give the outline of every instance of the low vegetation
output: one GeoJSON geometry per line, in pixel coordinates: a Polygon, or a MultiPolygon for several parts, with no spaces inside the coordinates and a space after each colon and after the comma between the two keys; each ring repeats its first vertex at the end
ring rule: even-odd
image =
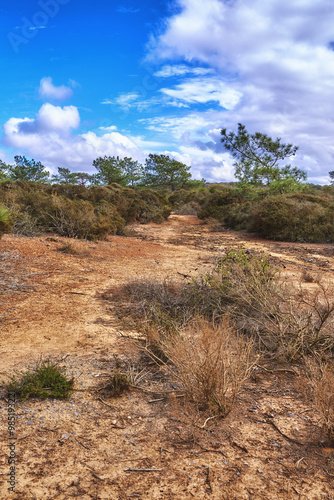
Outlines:
{"type": "Polygon", "coordinates": [[[5,384],[5,389],[9,392],[14,392],[16,396],[24,400],[35,397],[41,399],[53,398],[62,399],[68,399],[73,390],[74,383],[74,379],[66,376],[65,368],[61,367],[56,363],[50,359],[45,359],[37,362],[35,366],[28,370],[16,373],[11,379],[10,382],[5,384]]]}
{"type": "Polygon", "coordinates": [[[11,230],[11,221],[9,213],[7,209],[3,207],[0,206],[0,237],[11,230]]]}
{"type": "Polygon", "coordinates": [[[164,341],[163,348],[170,362],[177,369],[173,373],[179,381],[181,388],[191,401],[200,409],[209,410],[222,416],[226,416],[232,408],[238,392],[249,375],[255,359],[251,341],[246,342],[241,336],[237,335],[227,316],[224,316],[218,325],[202,318],[198,318],[192,321],[175,336],[171,337],[168,341],[164,341]]]}
{"type": "MultiPolygon", "coordinates": [[[[147,189],[137,191],[133,189],[123,188],[117,184],[106,187],[92,186],[88,188],[76,185],[52,185],[33,182],[15,182],[7,181],[0,184],[0,201],[6,208],[6,213],[10,212],[13,225],[13,232],[28,236],[34,236],[43,232],[55,233],[65,237],[79,238],[92,240],[105,239],[108,235],[122,234],[126,223],[133,221],[148,222],[161,222],[167,218],[171,211],[167,200],[163,195],[147,189]]],[[[7,224],[2,232],[8,232],[10,228],[7,224]]]]}
{"type": "Polygon", "coordinates": [[[256,359],[288,363],[299,363],[302,367],[306,359],[314,359],[323,364],[334,350],[334,302],[330,298],[331,290],[315,277],[312,277],[312,289],[303,286],[302,281],[297,285],[288,284],[265,255],[232,249],[219,258],[211,271],[186,283],[169,280],[160,282],[149,279],[131,281],[123,289],[105,293],[104,298],[117,301],[117,310],[122,318],[126,317],[129,328],[137,328],[144,335],[144,343],[137,344],[159,365],[168,369],[170,374],[178,379],[180,389],[201,408],[223,415],[229,412],[238,393],[247,378],[256,359]]]}

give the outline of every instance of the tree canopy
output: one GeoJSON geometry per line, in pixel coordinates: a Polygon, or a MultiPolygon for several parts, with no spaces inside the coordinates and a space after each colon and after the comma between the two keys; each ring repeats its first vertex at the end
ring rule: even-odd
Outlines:
{"type": "Polygon", "coordinates": [[[72,172],[68,168],[58,167],[58,173],[57,175],[53,175],[51,180],[53,183],[62,184],[76,184],[77,182],[77,174],[72,172]]]}
{"type": "Polygon", "coordinates": [[[191,178],[190,167],[166,155],[149,154],[144,169],[143,184],[156,187],[170,187],[173,191],[177,187],[184,187],[191,178]]]}
{"type": "Polygon", "coordinates": [[[221,140],[225,148],[229,151],[236,160],[234,164],[235,168],[235,176],[241,183],[260,184],[271,184],[271,182],[291,178],[298,182],[306,179],[306,173],[296,167],[291,167],[291,165],[285,165],[281,166],[280,162],[295,155],[299,147],[291,144],[282,144],[280,138],[273,140],[265,134],[258,132],[254,134],[249,134],[244,125],[238,123],[238,133],[228,132],[225,127],[221,131],[222,136],[221,140]]]}
{"type": "Polygon", "coordinates": [[[0,165],[0,169],[2,172],[3,177],[8,178],[14,181],[27,181],[44,182],[48,182],[49,178],[49,172],[46,170],[44,165],[40,162],[33,159],[29,160],[24,156],[14,156],[15,165],[7,165],[1,161],[0,165]]]}

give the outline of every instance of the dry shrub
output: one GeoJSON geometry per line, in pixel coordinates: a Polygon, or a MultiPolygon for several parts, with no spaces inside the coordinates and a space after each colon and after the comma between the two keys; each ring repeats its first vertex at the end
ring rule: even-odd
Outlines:
{"type": "Polygon", "coordinates": [[[125,287],[125,291],[129,298],[130,302],[129,312],[131,312],[131,316],[140,321],[140,329],[145,332],[149,332],[151,328],[158,330],[159,335],[175,333],[178,329],[189,321],[194,316],[194,305],[192,301],[192,297],[187,294],[187,287],[179,282],[168,277],[162,282],[153,278],[146,278],[148,279],[134,280],[129,282],[125,287]]]}
{"type": "Polygon", "coordinates": [[[122,308],[122,315],[134,319],[136,327],[145,333],[149,345],[161,350],[159,342],[178,332],[197,315],[204,317],[218,325],[226,314],[232,318],[238,331],[249,337],[258,339],[260,349],[271,356],[289,361],[298,361],[306,355],[322,355],[334,349],[333,321],[334,315],[334,302],[330,298],[332,292],[316,278],[311,290],[302,285],[296,287],[286,282],[263,255],[232,249],[219,259],[211,272],[185,283],[181,283],[171,279],[160,282],[150,278],[129,282],[125,287],[128,300],[127,309],[122,308]],[[154,338],[157,331],[158,339],[154,338]]]}
{"type": "Polygon", "coordinates": [[[211,409],[225,416],[229,412],[242,385],[248,377],[254,362],[254,358],[251,342],[246,342],[238,335],[230,324],[228,318],[224,316],[218,326],[202,318],[198,318],[193,321],[177,335],[164,344],[164,349],[169,359],[176,368],[176,375],[181,382],[186,394],[202,409],[211,409]]]}
{"type": "Polygon", "coordinates": [[[284,281],[275,268],[271,266],[265,257],[253,254],[248,254],[242,250],[230,250],[224,257],[219,260],[212,272],[193,283],[192,292],[198,301],[198,309],[202,311],[207,315],[217,319],[227,311],[236,322],[238,330],[250,335],[258,337],[262,346],[267,352],[272,353],[289,361],[295,361],[309,354],[322,354],[334,348],[333,323],[334,303],[330,299],[330,291],[318,280],[313,291],[303,289],[301,285],[296,289],[284,281]]]}
{"type": "Polygon", "coordinates": [[[198,203],[194,201],[190,201],[190,202],[184,204],[180,206],[175,210],[175,214],[182,215],[196,215],[200,212],[201,208],[201,207],[198,203]]]}
{"type": "Polygon", "coordinates": [[[308,372],[310,383],[312,388],[314,404],[321,416],[323,427],[330,443],[334,443],[334,368],[333,363],[320,364],[312,363],[308,363],[308,372]]]}

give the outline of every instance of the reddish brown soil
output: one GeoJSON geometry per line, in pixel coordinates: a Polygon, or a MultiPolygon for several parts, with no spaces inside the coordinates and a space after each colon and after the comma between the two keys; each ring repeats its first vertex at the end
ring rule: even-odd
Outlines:
{"type": "Polygon", "coordinates": [[[5,235],[0,242],[0,380],[6,381],[15,370],[30,367],[41,357],[51,357],[75,376],[75,393],[69,401],[31,401],[16,403],[16,493],[8,492],[9,454],[8,409],[4,390],[0,402],[1,421],[0,462],[0,499],[128,499],[294,499],[334,499],[334,449],[321,446],[320,414],[301,396],[298,369],[284,372],[284,367],[257,368],[241,393],[233,410],[225,419],[213,419],[204,424],[207,416],[183,406],[182,400],[163,396],[173,391],[171,382],[152,365],[145,364],[115,314],[115,303],[101,299],[104,292],[131,279],[144,277],[185,279],[182,275],[195,276],[211,267],[215,257],[227,248],[239,246],[251,250],[264,251],[290,280],[298,280],[303,270],[321,274],[328,281],[332,279],[334,267],[334,245],[299,244],[271,242],[231,231],[214,232],[194,216],[172,216],[164,224],[133,225],[131,237],[110,237],[107,241],[95,243],[48,236],[29,238],[5,235]],[[145,369],[147,374],[138,386],[118,398],[111,398],[97,390],[116,365],[115,355],[122,361],[145,369]],[[70,242],[77,254],[59,253],[58,248],[70,242]]]}

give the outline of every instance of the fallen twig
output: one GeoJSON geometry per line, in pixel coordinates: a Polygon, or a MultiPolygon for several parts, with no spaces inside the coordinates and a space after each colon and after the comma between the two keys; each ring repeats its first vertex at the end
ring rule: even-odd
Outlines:
{"type": "Polygon", "coordinates": [[[158,472],[162,470],[160,469],[138,469],[128,468],[123,471],[125,472],[158,472]]]}
{"type": "Polygon", "coordinates": [[[248,450],[244,444],[235,440],[234,438],[230,437],[231,444],[235,446],[245,452],[248,453],[248,450]]]}
{"type": "Polygon", "coordinates": [[[99,397],[100,398],[96,398],[103,403],[105,405],[113,409],[114,409],[112,405],[110,405],[103,400],[103,399],[99,397]]]}
{"type": "Polygon", "coordinates": [[[82,443],[76,438],[75,437],[75,441],[83,447],[88,450],[89,450],[91,449],[82,443]]]}
{"type": "Polygon", "coordinates": [[[211,420],[219,417],[221,415],[215,415],[217,416],[208,417],[205,421],[203,425],[200,427],[203,428],[206,426],[207,422],[211,420]]]}
{"type": "Polygon", "coordinates": [[[289,441],[299,445],[300,446],[305,446],[304,443],[302,443],[292,438],[291,438],[282,432],[276,425],[273,421],[269,420],[264,420],[263,423],[266,423],[272,425],[277,431],[280,434],[286,439],[289,441]]]}

